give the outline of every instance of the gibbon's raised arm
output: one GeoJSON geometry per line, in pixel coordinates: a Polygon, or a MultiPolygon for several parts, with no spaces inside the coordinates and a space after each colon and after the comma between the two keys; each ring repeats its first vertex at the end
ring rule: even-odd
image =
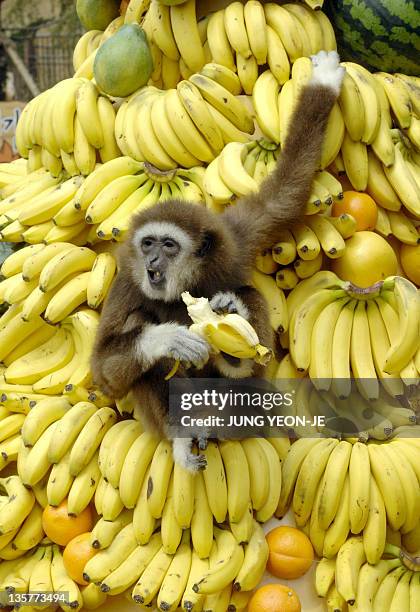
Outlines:
{"type": "Polygon", "coordinates": [[[275,170],[262,184],[259,192],[241,199],[236,205],[229,208],[223,214],[226,220],[242,238],[248,256],[253,262],[258,252],[271,247],[279,240],[278,231],[299,221],[304,214],[306,204],[309,198],[314,175],[319,166],[322,145],[330,112],[339,94],[345,71],[339,64],[338,53],[321,51],[312,60],[314,64],[312,79],[302,90],[291,119],[285,143],[275,170]]]}

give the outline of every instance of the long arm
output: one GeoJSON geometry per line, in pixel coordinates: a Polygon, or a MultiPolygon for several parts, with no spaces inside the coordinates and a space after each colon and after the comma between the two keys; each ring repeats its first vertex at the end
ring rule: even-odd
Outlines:
{"type": "Polygon", "coordinates": [[[247,254],[252,262],[257,252],[270,247],[279,240],[278,232],[301,219],[311,192],[311,186],[315,173],[319,166],[322,144],[326,129],[329,114],[339,94],[344,70],[339,64],[339,58],[336,52],[320,52],[313,60],[314,66],[312,79],[302,91],[291,119],[285,144],[275,170],[262,185],[260,191],[239,201],[236,206],[230,207],[224,214],[226,221],[234,227],[236,234],[242,237],[244,245],[248,245],[247,254]]]}

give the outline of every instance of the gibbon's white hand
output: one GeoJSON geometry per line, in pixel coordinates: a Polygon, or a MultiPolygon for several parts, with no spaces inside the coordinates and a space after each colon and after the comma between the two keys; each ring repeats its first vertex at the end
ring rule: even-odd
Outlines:
{"type": "Polygon", "coordinates": [[[330,51],[328,52],[321,50],[316,55],[310,56],[313,64],[313,70],[311,82],[317,84],[329,87],[338,94],[339,94],[345,74],[345,68],[340,65],[340,57],[336,51],[330,51]]]}
{"type": "Polygon", "coordinates": [[[180,361],[188,368],[191,364],[198,368],[202,368],[209,359],[210,351],[210,346],[206,341],[196,334],[190,331],[187,327],[180,326],[176,328],[168,339],[166,356],[180,361]]]}

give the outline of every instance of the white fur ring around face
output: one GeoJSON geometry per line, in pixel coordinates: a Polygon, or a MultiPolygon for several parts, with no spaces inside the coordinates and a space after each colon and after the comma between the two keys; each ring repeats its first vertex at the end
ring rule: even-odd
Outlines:
{"type": "Polygon", "coordinates": [[[344,67],[340,66],[340,59],[338,53],[335,51],[329,51],[329,52],[322,50],[315,55],[311,56],[313,66],[312,83],[322,85],[329,87],[338,95],[340,91],[341,86],[345,73],[344,67]]]}

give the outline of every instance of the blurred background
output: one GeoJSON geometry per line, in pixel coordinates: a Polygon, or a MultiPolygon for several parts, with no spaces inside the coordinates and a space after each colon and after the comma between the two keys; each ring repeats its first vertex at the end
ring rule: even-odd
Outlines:
{"type": "Polygon", "coordinates": [[[26,102],[39,93],[61,80],[73,76],[72,55],[75,44],[83,31],[76,14],[75,2],[64,0],[39,0],[35,3],[24,0],[0,0],[0,162],[12,160],[16,155],[14,136],[17,121],[26,102]]]}
{"type": "Polygon", "coordinates": [[[36,2],[27,2],[27,0],[0,0],[0,100],[20,99],[24,101],[30,99],[34,93],[31,89],[36,88],[42,91],[58,81],[72,75],[72,54],[74,46],[82,30],[75,11],[75,3],[67,0],[40,0],[36,2]],[[12,51],[16,51],[28,69],[34,82],[32,86],[22,74],[19,64],[12,51]]]}

